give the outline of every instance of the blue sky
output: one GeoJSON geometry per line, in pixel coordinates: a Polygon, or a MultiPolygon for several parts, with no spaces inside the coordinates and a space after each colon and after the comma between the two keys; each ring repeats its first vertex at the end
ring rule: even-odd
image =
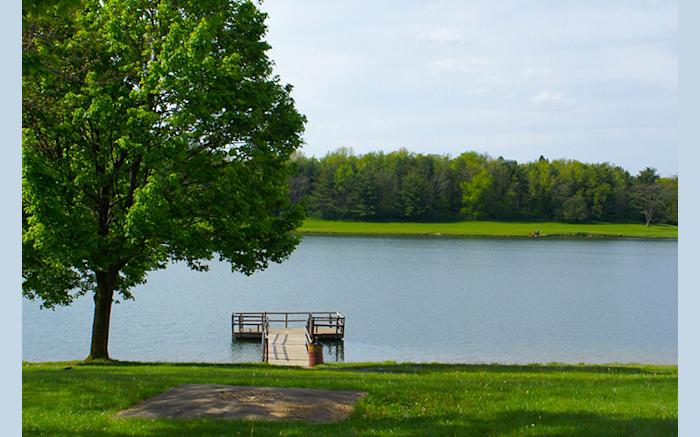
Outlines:
{"type": "Polygon", "coordinates": [[[633,172],[650,165],[665,175],[677,174],[678,60],[678,7],[676,1],[440,1],[344,1],[266,0],[261,7],[270,14],[268,38],[277,75],[295,87],[293,94],[299,110],[308,116],[304,154],[319,156],[344,145],[359,153],[404,147],[415,152],[457,155],[468,149],[525,162],[537,159],[541,154],[550,159],[569,158],[590,162],[613,162],[633,172]]]}

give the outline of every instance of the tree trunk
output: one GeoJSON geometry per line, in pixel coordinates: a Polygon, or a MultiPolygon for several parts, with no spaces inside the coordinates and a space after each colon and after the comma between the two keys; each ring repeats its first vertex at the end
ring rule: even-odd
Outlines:
{"type": "Polygon", "coordinates": [[[109,359],[108,348],[109,328],[112,302],[117,274],[116,272],[96,272],[97,289],[94,296],[95,303],[90,354],[87,359],[109,359]]]}

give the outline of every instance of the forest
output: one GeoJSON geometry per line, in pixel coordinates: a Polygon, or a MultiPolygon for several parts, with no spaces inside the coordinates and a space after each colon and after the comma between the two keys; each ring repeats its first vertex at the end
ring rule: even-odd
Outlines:
{"type": "Polygon", "coordinates": [[[607,163],[587,163],[566,159],[549,160],[542,156],[535,161],[523,163],[471,151],[456,156],[412,153],[404,149],[388,153],[378,152],[355,155],[350,149],[341,148],[320,158],[297,154],[292,158],[289,191],[292,203],[303,205],[308,215],[315,218],[367,221],[391,221],[514,220],[581,222],[632,222],[677,224],[678,176],[661,177],[653,167],[647,167],[634,176],[622,167],[607,163]]]}

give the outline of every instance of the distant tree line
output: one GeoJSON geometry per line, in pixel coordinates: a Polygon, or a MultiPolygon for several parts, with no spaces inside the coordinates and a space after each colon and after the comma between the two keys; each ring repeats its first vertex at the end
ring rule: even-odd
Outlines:
{"type": "Polygon", "coordinates": [[[663,223],[677,224],[677,177],[661,178],[653,168],[646,168],[635,177],[623,168],[606,163],[584,163],[573,160],[548,160],[542,157],[533,162],[522,163],[468,151],[456,157],[410,153],[403,149],[390,153],[376,152],[356,156],[348,149],[342,148],[321,158],[296,155],[291,162],[293,169],[288,185],[292,203],[302,203],[310,216],[318,218],[374,221],[393,220],[420,221],[442,221],[464,219],[493,220],[521,220],[585,222],[589,221],[663,223]]]}

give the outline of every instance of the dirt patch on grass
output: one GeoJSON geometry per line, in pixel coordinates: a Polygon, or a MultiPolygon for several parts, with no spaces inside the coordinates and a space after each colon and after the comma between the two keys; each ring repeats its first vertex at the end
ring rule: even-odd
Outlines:
{"type": "Polygon", "coordinates": [[[347,418],[352,412],[354,404],[367,393],[363,392],[296,388],[260,387],[202,384],[186,384],[171,389],[118,413],[118,417],[175,418],[189,419],[205,417],[227,419],[262,420],[300,420],[318,422],[335,422],[347,418]]]}

